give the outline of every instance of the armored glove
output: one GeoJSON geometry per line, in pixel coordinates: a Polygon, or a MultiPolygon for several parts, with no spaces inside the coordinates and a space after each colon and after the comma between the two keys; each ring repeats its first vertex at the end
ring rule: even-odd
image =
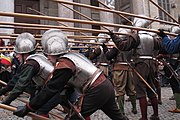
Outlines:
{"type": "Polygon", "coordinates": [[[16,111],[13,112],[13,114],[19,117],[23,117],[27,115],[29,113],[27,112],[32,112],[32,110],[26,105],[24,106],[18,106],[16,111]]]}
{"type": "Polygon", "coordinates": [[[165,34],[163,29],[158,29],[159,32],[157,34],[161,37],[163,38],[167,35],[165,34]]]}

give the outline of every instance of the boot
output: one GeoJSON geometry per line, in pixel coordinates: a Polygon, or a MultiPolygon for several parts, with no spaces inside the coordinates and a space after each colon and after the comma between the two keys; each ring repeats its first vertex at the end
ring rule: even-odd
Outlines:
{"type": "Polygon", "coordinates": [[[153,109],[154,114],[149,118],[152,120],[158,120],[159,119],[158,114],[158,101],[156,97],[154,97],[150,99],[153,109]]]}
{"type": "Polygon", "coordinates": [[[131,101],[130,98],[130,97],[125,100],[126,102],[130,102],[131,101]]]}
{"type": "Polygon", "coordinates": [[[158,104],[162,105],[161,94],[161,89],[160,84],[157,88],[157,91],[156,89],[158,96],[158,104]]]}
{"type": "Polygon", "coordinates": [[[137,114],[136,103],[136,96],[134,95],[130,96],[129,96],[132,106],[132,112],[133,114],[137,114]]]}
{"type": "Polygon", "coordinates": [[[141,116],[140,120],[148,120],[147,117],[147,101],[146,97],[141,97],[139,100],[139,101],[141,112],[142,118],[141,116]]]}
{"type": "Polygon", "coordinates": [[[91,116],[89,116],[84,119],[86,120],[91,120],[90,117],[91,116]]]}
{"type": "Polygon", "coordinates": [[[150,99],[148,99],[148,106],[151,106],[152,105],[150,99]]]}
{"type": "Polygon", "coordinates": [[[121,113],[124,114],[125,114],[124,111],[124,96],[118,96],[117,100],[119,107],[121,113]]]}
{"type": "Polygon", "coordinates": [[[176,108],[172,110],[169,110],[169,112],[178,113],[180,113],[180,93],[174,93],[174,95],[176,103],[176,108]]]}

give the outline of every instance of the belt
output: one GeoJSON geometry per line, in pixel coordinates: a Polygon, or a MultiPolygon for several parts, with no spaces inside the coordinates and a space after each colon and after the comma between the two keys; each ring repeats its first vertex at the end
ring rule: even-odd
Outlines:
{"type": "Polygon", "coordinates": [[[171,57],[171,59],[176,60],[177,60],[179,59],[175,57],[171,57]]]}
{"type": "Polygon", "coordinates": [[[119,63],[114,63],[117,64],[124,65],[128,65],[128,63],[126,62],[117,62],[119,63]]]}
{"type": "Polygon", "coordinates": [[[102,73],[93,83],[91,86],[91,88],[95,88],[96,87],[105,81],[106,79],[105,75],[102,73]]]}
{"type": "Polygon", "coordinates": [[[139,58],[144,59],[153,59],[153,57],[151,56],[139,56],[139,58]]]}
{"type": "Polygon", "coordinates": [[[113,71],[120,70],[131,70],[131,69],[128,64],[129,63],[123,64],[115,63],[113,67],[113,71]]]}
{"type": "Polygon", "coordinates": [[[108,66],[108,64],[106,63],[99,63],[99,65],[104,66],[108,66]]]}

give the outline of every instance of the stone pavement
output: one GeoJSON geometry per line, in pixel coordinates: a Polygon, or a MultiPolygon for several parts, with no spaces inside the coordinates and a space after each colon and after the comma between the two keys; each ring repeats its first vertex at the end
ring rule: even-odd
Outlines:
{"type": "MultiPolygon", "coordinates": [[[[171,113],[167,111],[175,106],[175,101],[173,100],[169,100],[169,96],[170,98],[173,94],[172,93],[171,87],[163,87],[161,88],[162,94],[162,100],[163,104],[161,105],[159,105],[159,114],[160,120],[180,120],[180,113],[171,113]]],[[[131,106],[130,102],[125,102],[125,113],[128,117],[131,120],[138,120],[141,116],[140,112],[139,103],[137,99],[137,106],[138,114],[134,115],[135,114],[131,113],[131,106]]],[[[109,118],[100,111],[97,112],[91,116],[92,120],[112,120],[109,118]]],[[[148,119],[153,113],[152,106],[148,106],[148,119]]],[[[127,100],[127,95],[126,98],[127,100]]]]}
{"type": "MultiPolygon", "coordinates": [[[[162,87],[162,98],[163,104],[161,105],[159,105],[159,114],[160,120],[180,120],[180,113],[171,113],[167,111],[175,106],[175,101],[173,100],[169,100],[169,96],[170,98],[172,95],[172,91],[170,87],[162,87]]],[[[24,119],[23,118],[19,118],[13,115],[12,112],[2,109],[0,109],[0,120],[27,120],[31,120],[31,118],[26,116],[24,119]]],[[[134,115],[135,114],[131,113],[131,106],[130,102],[125,102],[125,112],[129,119],[132,120],[137,120],[141,117],[140,112],[138,100],[137,99],[137,104],[138,114],[134,115]]],[[[106,116],[103,112],[99,110],[100,111],[98,111],[92,115],[91,116],[91,120],[112,120],[106,116]]],[[[152,108],[150,105],[148,108],[148,119],[153,113],[152,108]]],[[[17,106],[24,103],[13,101],[12,104],[13,105],[17,106]]],[[[53,112],[56,113],[58,113],[64,116],[64,114],[59,112],[58,110],[58,112],[54,110],[53,112]]],[[[51,119],[54,120],[56,119],[51,116],[51,119]]],[[[127,100],[127,95],[126,98],[127,100]]],[[[57,118],[56,120],[58,120],[57,118]]]]}

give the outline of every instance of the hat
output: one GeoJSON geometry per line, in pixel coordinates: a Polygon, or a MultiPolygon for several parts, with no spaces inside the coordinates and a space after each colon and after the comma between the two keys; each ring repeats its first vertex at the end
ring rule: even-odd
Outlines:
{"type": "Polygon", "coordinates": [[[7,56],[1,55],[1,59],[0,63],[6,65],[11,66],[11,58],[7,56]]]}

